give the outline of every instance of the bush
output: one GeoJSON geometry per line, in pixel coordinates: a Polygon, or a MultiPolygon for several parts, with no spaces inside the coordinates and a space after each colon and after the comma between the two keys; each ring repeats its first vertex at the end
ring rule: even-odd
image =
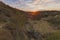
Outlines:
{"type": "Polygon", "coordinates": [[[46,37],[45,40],[60,40],[60,32],[55,32],[51,34],[47,34],[49,35],[46,34],[46,37]]]}

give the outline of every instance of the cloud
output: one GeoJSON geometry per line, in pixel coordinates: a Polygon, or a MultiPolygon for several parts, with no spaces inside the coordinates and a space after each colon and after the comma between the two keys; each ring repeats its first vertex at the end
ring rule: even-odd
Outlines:
{"type": "Polygon", "coordinates": [[[31,11],[44,10],[59,10],[60,8],[60,0],[0,0],[1,1],[2,1],[8,5],[9,5],[18,9],[26,11],[31,11]]]}

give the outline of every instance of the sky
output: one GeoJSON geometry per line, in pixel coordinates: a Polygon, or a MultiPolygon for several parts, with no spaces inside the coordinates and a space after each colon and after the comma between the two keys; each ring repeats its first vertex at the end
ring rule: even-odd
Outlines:
{"type": "Polygon", "coordinates": [[[10,6],[24,11],[37,11],[50,10],[60,10],[60,0],[0,0],[1,1],[10,6]]]}

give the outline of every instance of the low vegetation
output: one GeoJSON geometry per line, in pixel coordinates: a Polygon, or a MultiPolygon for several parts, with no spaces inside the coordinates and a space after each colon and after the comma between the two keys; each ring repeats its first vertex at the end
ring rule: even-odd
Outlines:
{"type": "Polygon", "coordinates": [[[60,40],[60,11],[44,11],[38,12],[38,15],[34,16],[31,18],[30,19],[29,15],[26,14],[30,12],[26,12],[16,9],[17,8],[8,7],[10,6],[3,4],[5,3],[0,2],[0,40],[60,40]]]}

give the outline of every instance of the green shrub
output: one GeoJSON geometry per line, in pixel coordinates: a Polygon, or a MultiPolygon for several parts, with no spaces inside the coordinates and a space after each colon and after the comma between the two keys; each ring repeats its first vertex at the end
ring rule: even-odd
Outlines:
{"type": "Polygon", "coordinates": [[[45,40],[60,40],[60,32],[55,32],[49,35],[46,34],[46,36],[45,40]]]}

